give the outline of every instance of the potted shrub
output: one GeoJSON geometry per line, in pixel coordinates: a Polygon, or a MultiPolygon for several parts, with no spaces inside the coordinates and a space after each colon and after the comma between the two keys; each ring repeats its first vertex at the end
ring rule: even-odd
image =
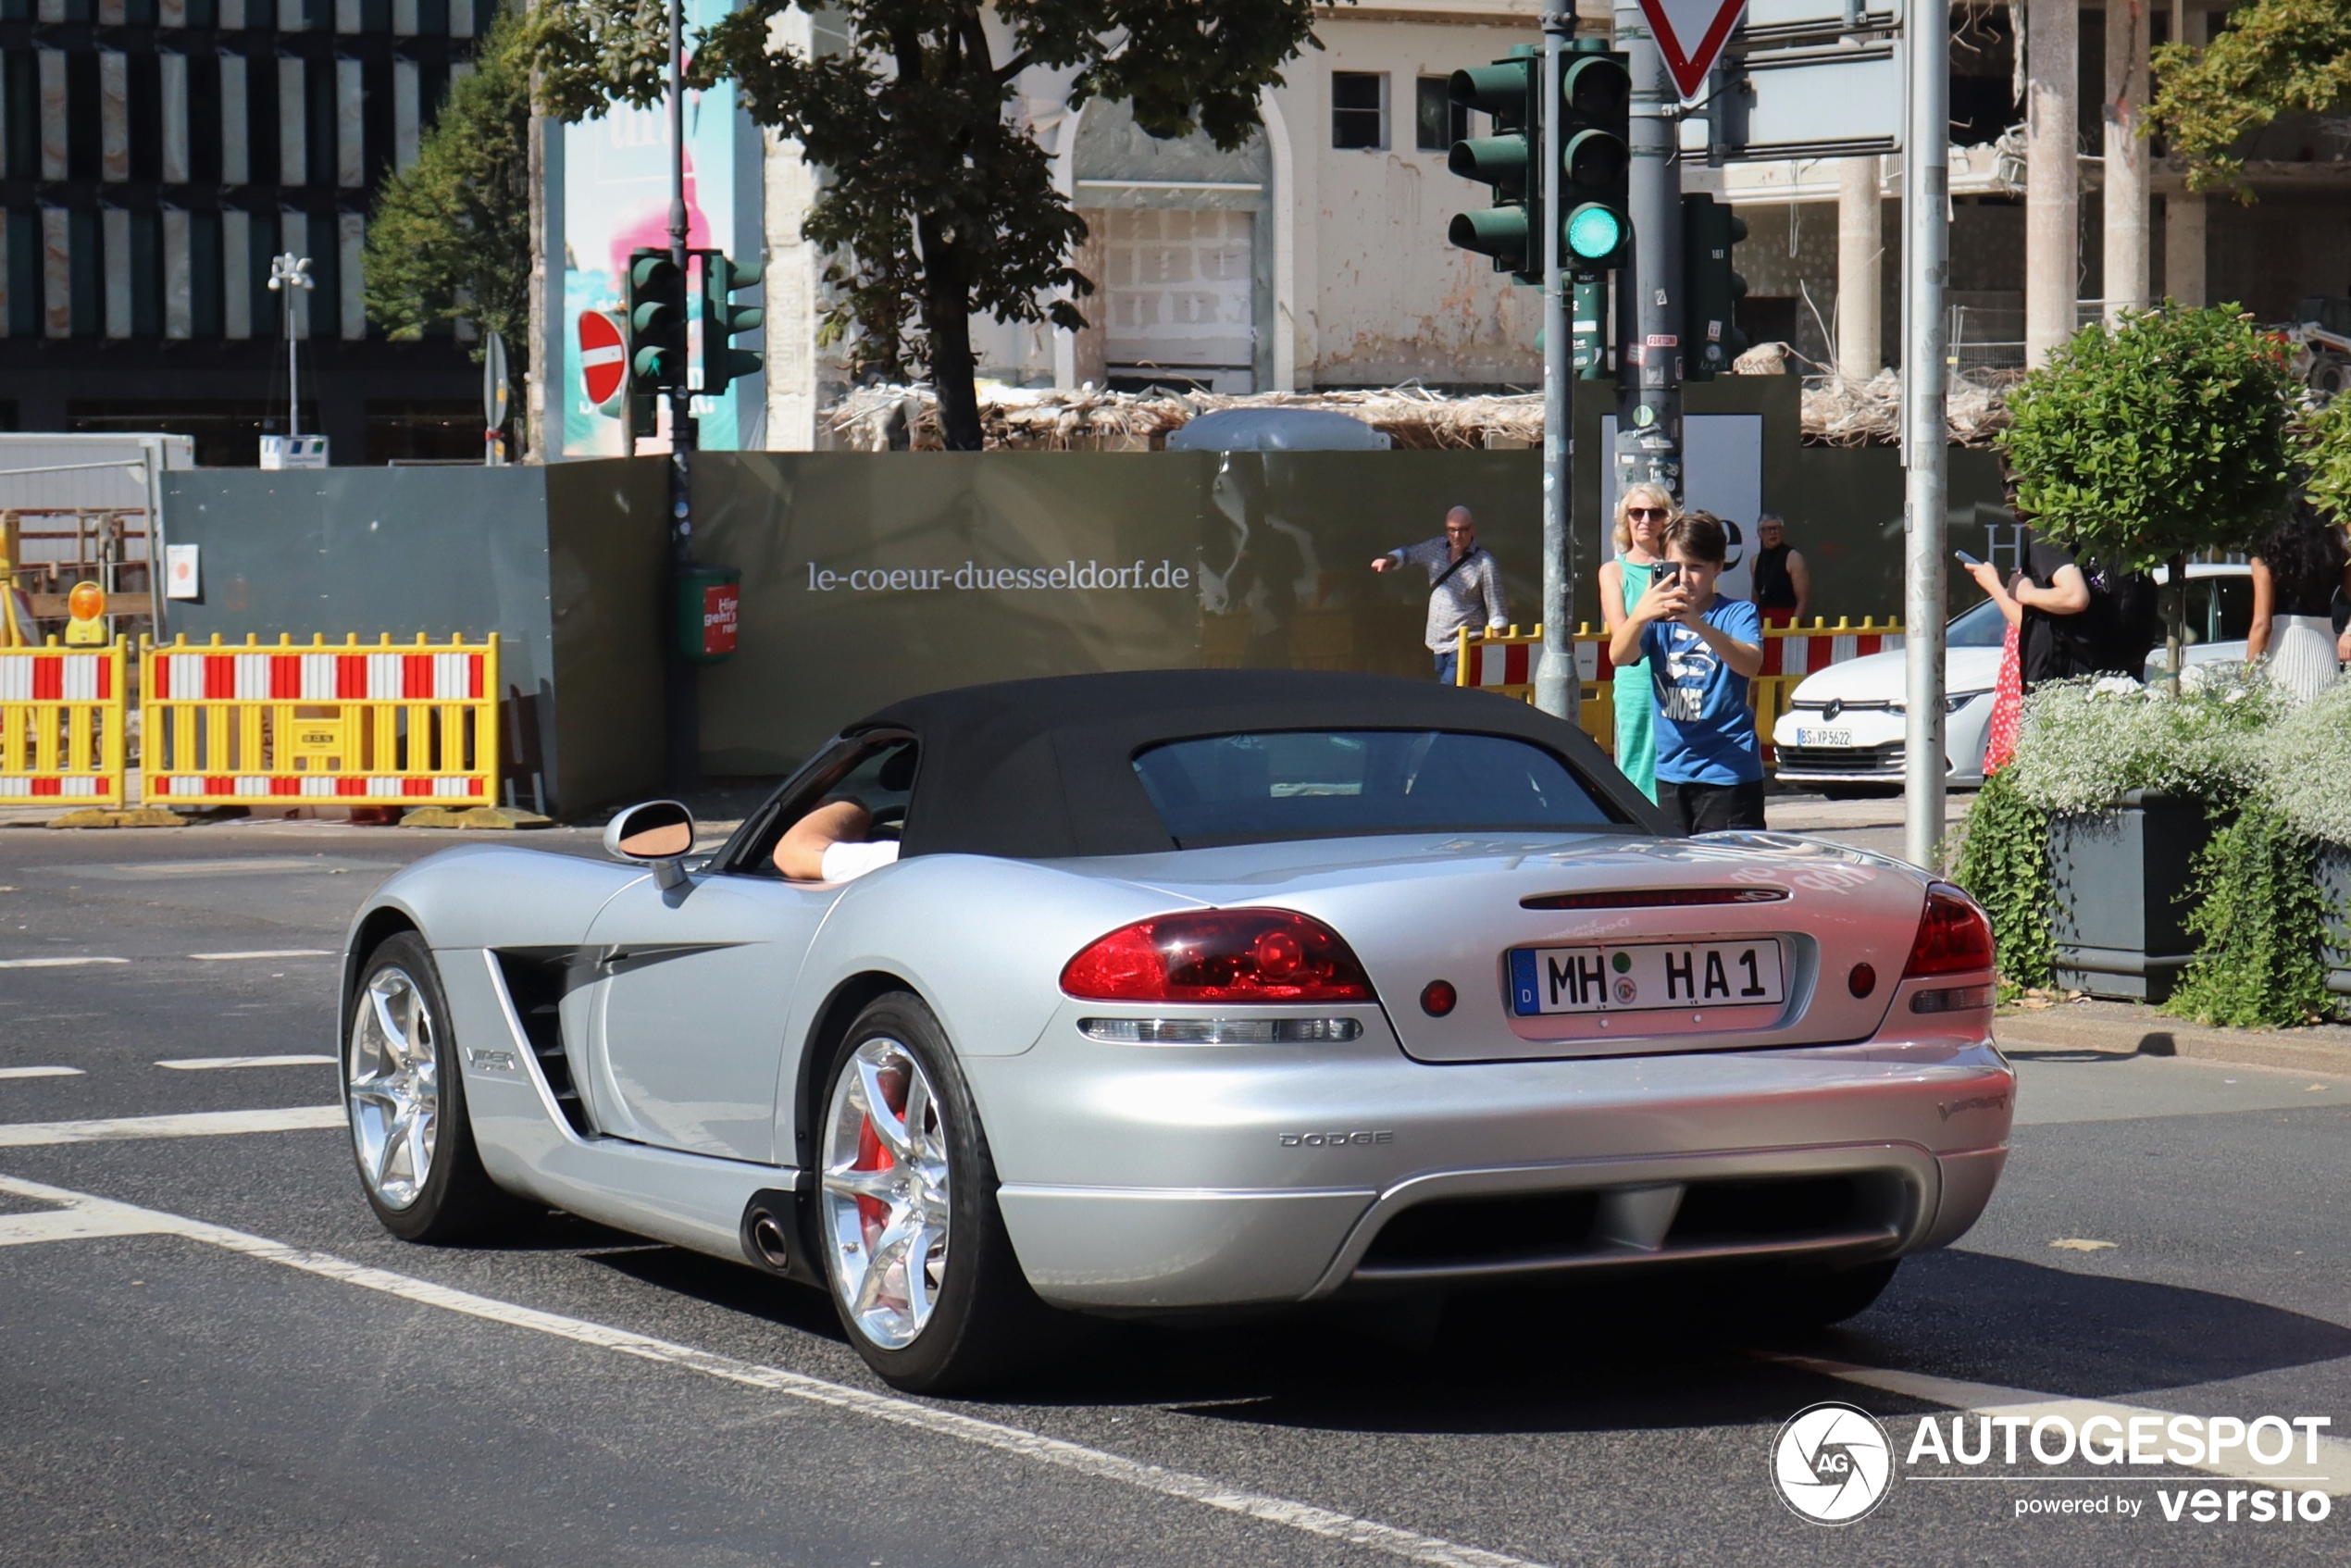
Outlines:
{"type": "MultiPolygon", "coordinates": [[[[2273,1022],[2301,1021],[2291,1014],[2332,1010],[2324,992],[2351,996],[2351,684],[2341,680],[2313,702],[2285,714],[2267,735],[2259,752],[2259,805],[2265,819],[2261,841],[2244,850],[2244,864],[2227,868],[2236,885],[2214,889],[2235,902],[2241,927],[2214,934],[2233,940],[2227,964],[2215,964],[2214,985],[2232,973],[2258,989],[2249,1002],[2271,994],[2286,998],[2270,1008],[2273,1022]]],[[[2220,994],[2211,1014],[2228,1011],[2229,996],[2220,994]]]]}
{"type": "Polygon", "coordinates": [[[2037,530],[2123,573],[2171,566],[2164,611],[2175,687],[2183,641],[2187,559],[2208,551],[2242,549],[2284,511],[2296,449],[2287,426],[2293,388],[2282,345],[2263,336],[2238,306],[2191,309],[2168,301],[2155,310],[2130,315],[2118,330],[2087,326],[2009,395],[2012,422],[1998,445],[2019,485],[2018,504],[2037,530]]]}
{"type": "Polygon", "coordinates": [[[2008,988],[2053,985],[2101,997],[2165,1001],[2198,950],[2190,893],[2198,855],[2257,782],[2257,740],[2282,705],[2267,683],[2230,670],[2176,694],[2146,691],[2127,678],[2063,682],[2043,688],[2028,699],[2016,759],[1986,786],[1969,815],[1954,875],[1992,914],[2008,988]]]}

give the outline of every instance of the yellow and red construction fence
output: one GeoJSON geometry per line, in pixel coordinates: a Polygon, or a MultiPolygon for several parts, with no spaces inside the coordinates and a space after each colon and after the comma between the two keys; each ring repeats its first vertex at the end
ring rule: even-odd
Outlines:
{"type": "MultiPolygon", "coordinates": [[[[1767,627],[1764,631],[1764,662],[1760,675],[1750,683],[1758,729],[1767,761],[1772,757],[1771,729],[1785,709],[1794,689],[1807,677],[1837,663],[1903,647],[1900,622],[1865,618],[1858,627],[1843,616],[1833,625],[1817,616],[1810,626],[1767,627]]],[[[1532,702],[1543,628],[1524,633],[1513,624],[1505,633],[1475,636],[1466,628],[1459,634],[1456,683],[1532,702]]],[[[1613,747],[1613,668],[1608,653],[1610,633],[1580,622],[1574,641],[1582,698],[1582,726],[1602,747],[1613,747]]]]}
{"type": "Polygon", "coordinates": [[[153,806],[258,803],[465,807],[497,803],[499,790],[498,641],[432,643],[420,635],[413,644],[328,642],[225,643],[140,645],[136,705],[131,707],[127,642],[87,653],[51,646],[0,648],[0,802],[56,799],[84,805],[129,805],[131,735],[137,735],[140,802],[153,806]]]}

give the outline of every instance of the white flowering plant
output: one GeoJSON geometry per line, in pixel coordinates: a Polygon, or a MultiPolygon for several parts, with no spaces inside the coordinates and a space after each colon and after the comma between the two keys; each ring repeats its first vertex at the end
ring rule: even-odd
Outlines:
{"type": "Polygon", "coordinates": [[[2289,711],[2266,735],[2259,749],[2260,791],[2296,834],[2312,841],[2351,849],[2351,681],[2338,680],[2312,701],[2289,711]]]}
{"type": "Polygon", "coordinates": [[[2263,674],[2235,665],[2206,667],[2175,696],[2120,677],[2057,682],[2037,689],[2026,701],[2013,771],[2021,801],[2050,816],[2083,815],[2112,808],[2132,790],[2221,804],[2240,799],[2263,780],[2264,737],[2284,712],[2286,700],[2263,674]]]}

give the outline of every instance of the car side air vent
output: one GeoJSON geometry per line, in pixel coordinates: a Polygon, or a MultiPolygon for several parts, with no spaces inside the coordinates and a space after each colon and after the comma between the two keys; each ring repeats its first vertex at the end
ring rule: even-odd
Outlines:
{"type": "Polygon", "coordinates": [[[571,983],[569,976],[576,951],[570,948],[497,950],[494,954],[502,979],[541,1075],[570,1126],[582,1136],[593,1136],[585,1107],[573,1078],[562,1038],[559,1006],[571,983]]]}
{"type": "Polygon", "coordinates": [[[1785,888],[1763,886],[1603,890],[1533,895],[1521,899],[1521,907],[1531,910],[1586,910],[1750,904],[1784,901],[1790,895],[1785,888]]]}

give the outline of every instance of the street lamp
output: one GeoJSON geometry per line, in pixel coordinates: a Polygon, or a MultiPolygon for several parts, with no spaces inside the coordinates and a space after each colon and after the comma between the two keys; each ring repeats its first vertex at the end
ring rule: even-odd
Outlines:
{"type": "Polygon", "coordinates": [[[289,437],[298,435],[298,393],[294,316],[297,291],[311,291],[316,285],[310,274],[311,260],[288,252],[273,256],[267,286],[272,292],[280,292],[283,303],[283,326],[289,370],[289,437]]]}

